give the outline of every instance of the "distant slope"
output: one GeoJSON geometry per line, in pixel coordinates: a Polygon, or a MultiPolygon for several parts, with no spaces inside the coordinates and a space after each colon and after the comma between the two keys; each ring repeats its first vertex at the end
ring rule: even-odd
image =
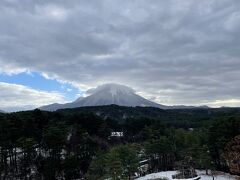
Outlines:
{"type": "Polygon", "coordinates": [[[196,108],[193,106],[167,106],[159,104],[156,103],[146,99],[136,94],[133,89],[123,85],[115,84],[107,84],[99,86],[98,87],[94,89],[90,89],[88,92],[90,95],[84,98],[82,97],[73,102],[65,104],[57,104],[57,103],[45,106],[40,107],[40,109],[48,111],[54,111],[60,109],[73,108],[89,106],[98,106],[109,105],[113,104],[121,106],[134,107],[138,106],[143,107],[155,107],[163,109],[179,109],[192,108],[196,108]]]}
{"type": "Polygon", "coordinates": [[[0,109],[0,113],[7,113],[5,111],[1,110],[0,109]]]}
{"type": "Polygon", "coordinates": [[[124,121],[130,118],[135,119],[143,118],[144,119],[156,119],[161,121],[170,126],[174,125],[176,127],[194,127],[201,126],[202,123],[205,123],[211,119],[223,118],[227,117],[236,116],[240,117],[240,108],[209,108],[177,109],[169,109],[165,110],[157,108],[151,107],[129,107],[114,105],[108,105],[104,106],[100,106],[82,107],[70,109],[61,109],[56,112],[68,114],[81,113],[93,113],[105,119],[109,118],[113,119],[117,121],[124,121]]]}

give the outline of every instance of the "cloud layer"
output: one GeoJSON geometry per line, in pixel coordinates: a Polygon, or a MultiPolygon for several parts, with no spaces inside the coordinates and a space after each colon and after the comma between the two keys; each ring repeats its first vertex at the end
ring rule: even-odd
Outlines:
{"type": "Polygon", "coordinates": [[[8,111],[27,110],[39,107],[43,105],[49,104],[51,103],[60,102],[64,103],[65,102],[64,98],[61,94],[54,92],[50,92],[35,90],[31,88],[25,86],[0,82],[0,92],[1,96],[0,101],[0,106],[3,110],[8,111]]]}
{"type": "Polygon", "coordinates": [[[25,71],[36,71],[41,72],[52,78],[69,82],[83,89],[96,86],[103,83],[110,82],[125,84],[134,88],[142,95],[163,104],[190,104],[197,105],[208,104],[214,106],[229,105],[240,106],[240,33],[240,0],[163,0],[159,1],[151,0],[101,0],[97,1],[73,0],[32,1],[26,0],[1,0],[0,5],[1,14],[0,19],[0,72],[9,74],[25,71]]]}

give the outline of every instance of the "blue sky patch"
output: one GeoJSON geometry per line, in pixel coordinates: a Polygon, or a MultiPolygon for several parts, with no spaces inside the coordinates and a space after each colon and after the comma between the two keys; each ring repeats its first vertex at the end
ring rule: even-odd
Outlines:
{"type": "Polygon", "coordinates": [[[61,83],[56,80],[48,79],[47,79],[41,75],[42,74],[36,72],[32,72],[28,73],[24,72],[16,75],[12,75],[0,74],[0,81],[3,82],[7,83],[23,85],[29,87],[33,89],[45,91],[54,91],[63,94],[66,100],[68,101],[72,101],[76,99],[78,95],[83,95],[83,92],[79,89],[72,86],[71,84],[67,83],[61,83]]]}

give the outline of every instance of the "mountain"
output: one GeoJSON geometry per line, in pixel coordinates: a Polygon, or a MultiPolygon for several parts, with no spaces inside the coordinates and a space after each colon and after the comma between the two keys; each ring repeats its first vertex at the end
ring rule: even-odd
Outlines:
{"type": "Polygon", "coordinates": [[[89,106],[99,106],[115,104],[115,105],[133,107],[139,106],[142,107],[155,107],[163,109],[173,109],[180,108],[178,109],[193,108],[195,107],[191,106],[167,106],[159,104],[156,103],[146,99],[136,94],[134,90],[131,88],[123,85],[115,84],[106,84],[99,86],[96,88],[88,90],[86,93],[90,95],[86,97],[81,97],[74,101],[74,102],[63,104],[59,104],[57,103],[45,106],[40,107],[39,109],[49,111],[54,111],[60,109],[73,108],[89,106]]]}
{"type": "Polygon", "coordinates": [[[141,106],[145,107],[146,106],[159,107],[164,108],[165,106],[155,103],[144,98],[136,94],[133,89],[123,85],[113,84],[106,84],[98,87],[94,89],[89,90],[87,93],[91,94],[91,95],[83,99],[77,99],[75,103],[77,104],[81,104],[81,106],[91,106],[108,105],[113,104],[123,106],[130,106],[134,107],[137,106],[141,106]]]}
{"type": "Polygon", "coordinates": [[[1,110],[0,109],[0,113],[5,113],[5,111],[1,110]]]}
{"type": "Polygon", "coordinates": [[[57,104],[57,103],[41,107],[39,108],[43,110],[54,111],[58,109],[73,108],[87,106],[98,106],[116,104],[114,105],[125,106],[134,107],[138,106],[147,107],[151,107],[166,108],[166,106],[158,104],[154,102],[148,100],[136,94],[132,88],[123,85],[115,84],[106,84],[102,85],[97,87],[98,88],[91,89],[87,91],[87,94],[91,94],[85,98],[81,97],[79,98],[73,102],[65,104],[57,104]]]}

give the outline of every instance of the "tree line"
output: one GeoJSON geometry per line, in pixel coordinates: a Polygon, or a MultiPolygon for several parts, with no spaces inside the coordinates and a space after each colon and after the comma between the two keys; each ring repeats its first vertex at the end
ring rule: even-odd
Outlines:
{"type": "Polygon", "coordinates": [[[229,171],[229,167],[224,158],[227,144],[236,136],[240,134],[240,119],[238,116],[228,117],[224,116],[209,119],[206,124],[201,125],[193,119],[190,123],[198,123],[197,128],[179,127],[179,123],[171,124],[171,126],[160,118],[134,117],[128,118],[123,121],[118,121],[109,117],[103,118],[91,112],[73,112],[69,113],[61,112],[46,112],[36,109],[37,110],[5,114],[0,114],[0,163],[1,179],[59,179],[77,179],[81,178],[90,179],[104,179],[108,178],[117,179],[129,179],[134,176],[144,172],[140,172],[141,161],[147,160],[148,166],[147,173],[155,172],[163,170],[173,170],[178,162],[186,160],[186,157],[190,159],[195,168],[229,171]],[[111,137],[111,132],[122,131],[124,135],[123,137],[111,137]]]}

